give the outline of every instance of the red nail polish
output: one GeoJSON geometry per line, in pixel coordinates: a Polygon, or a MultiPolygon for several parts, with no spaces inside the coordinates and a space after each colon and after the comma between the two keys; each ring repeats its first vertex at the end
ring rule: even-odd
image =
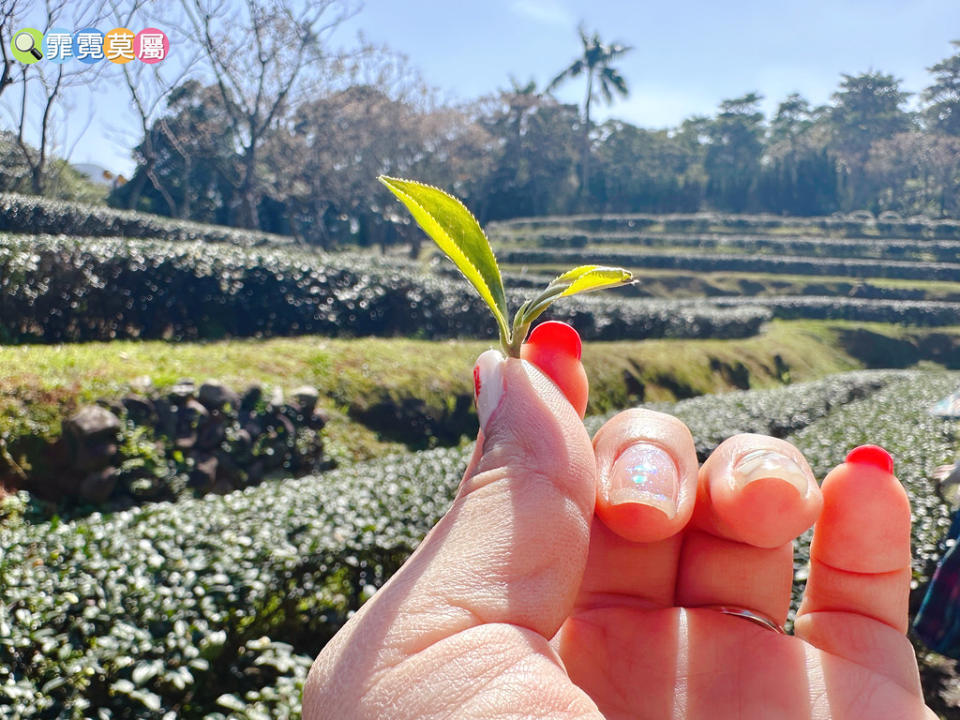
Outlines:
{"type": "Polygon", "coordinates": [[[481,388],[481,382],[479,374],[479,366],[475,365],[473,371],[473,375],[475,387],[475,402],[479,395],[481,388]]]}
{"type": "Polygon", "coordinates": [[[534,327],[527,340],[528,343],[541,345],[552,349],[557,352],[562,352],[577,359],[581,359],[582,345],[580,337],[576,330],[567,323],[559,321],[545,321],[534,327]]]}
{"type": "Polygon", "coordinates": [[[853,449],[849,453],[846,458],[846,462],[851,463],[861,463],[875,466],[893,475],[894,463],[893,458],[886,450],[879,446],[875,445],[864,445],[853,449]]]}

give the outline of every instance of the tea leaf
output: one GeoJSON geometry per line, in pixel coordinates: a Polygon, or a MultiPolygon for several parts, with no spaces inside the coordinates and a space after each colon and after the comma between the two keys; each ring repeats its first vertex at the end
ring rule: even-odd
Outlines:
{"type": "Polygon", "coordinates": [[[419,182],[380,176],[379,180],[406,206],[420,226],[453,261],[464,275],[474,286],[491,309],[497,321],[503,342],[507,342],[511,338],[507,323],[508,310],[501,276],[494,254],[482,229],[472,214],[459,200],[439,189],[419,182]]]}
{"type": "Polygon", "coordinates": [[[627,284],[633,281],[632,273],[621,268],[592,265],[584,265],[573,269],[555,278],[540,295],[524,305],[518,315],[522,315],[521,324],[528,324],[534,320],[555,301],[560,298],[580,293],[611,288],[627,284]]]}
{"type": "Polygon", "coordinates": [[[549,287],[566,285],[560,297],[569,296],[582,292],[604,289],[620,286],[631,282],[633,278],[632,273],[622,268],[592,265],[584,265],[573,269],[559,276],[551,282],[549,287]]]}

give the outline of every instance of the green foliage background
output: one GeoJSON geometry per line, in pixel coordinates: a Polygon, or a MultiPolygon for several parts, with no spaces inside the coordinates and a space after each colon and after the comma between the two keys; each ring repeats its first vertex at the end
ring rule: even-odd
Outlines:
{"type": "MultiPolygon", "coordinates": [[[[300,688],[313,655],[355,609],[389,577],[448,506],[472,448],[430,450],[349,467],[319,476],[267,484],[232,494],[67,521],[36,516],[23,495],[6,501],[0,533],[0,583],[6,590],[0,614],[0,718],[165,718],[170,711],[183,718],[297,718],[300,688]]],[[[957,384],[958,375],[939,372],[866,372],[781,389],[701,397],[655,408],[676,414],[689,425],[703,456],[732,432],[761,432],[787,438],[803,451],[820,478],[854,445],[877,441],[891,450],[914,507],[914,574],[918,581],[928,578],[948,519],[928,480],[931,470],[953,455],[952,425],[929,415],[926,407],[957,384]]],[[[796,592],[801,591],[807,544],[800,542],[796,592]]],[[[604,418],[589,418],[588,427],[595,431],[604,418]]]]}

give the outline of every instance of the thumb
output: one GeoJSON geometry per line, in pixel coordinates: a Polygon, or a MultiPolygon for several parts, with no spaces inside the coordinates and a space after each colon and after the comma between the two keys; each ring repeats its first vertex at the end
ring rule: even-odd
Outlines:
{"type": "Polygon", "coordinates": [[[596,466],[591,442],[579,416],[559,387],[535,365],[518,359],[507,359],[493,349],[480,355],[474,373],[480,431],[476,449],[461,484],[453,506],[420,548],[439,572],[438,588],[457,606],[469,605],[481,621],[516,623],[551,638],[572,608],[585,566],[596,491],[596,466]]]}
{"type": "Polygon", "coordinates": [[[304,717],[381,717],[388,706],[392,717],[435,717],[437,708],[457,705],[456,717],[498,717],[502,705],[511,716],[588,717],[583,707],[597,709],[568,679],[548,643],[572,610],[586,563],[596,489],[594,452],[582,422],[559,388],[533,364],[489,351],[480,356],[475,372],[481,429],[476,450],[452,506],[399,571],[357,613],[318,656],[304,691],[304,717]],[[485,711],[474,715],[462,706],[470,699],[485,711]],[[561,703],[564,712],[543,710],[561,703]],[[528,712],[532,698],[539,709],[528,712]]]}
{"type": "Polygon", "coordinates": [[[572,608],[585,567],[596,491],[594,457],[591,442],[580,418],[558,387],[533,364],[517,359],[507,359],[493,350],[481,354],[474,371],[481,428],[476,449],[451,508],[376,600],[394,590],[405,595],[400,605],[423,626],[432,627],[432,640],[484,623],[507,623],[528,628],[547,638],[554,635],[572,608]]]}

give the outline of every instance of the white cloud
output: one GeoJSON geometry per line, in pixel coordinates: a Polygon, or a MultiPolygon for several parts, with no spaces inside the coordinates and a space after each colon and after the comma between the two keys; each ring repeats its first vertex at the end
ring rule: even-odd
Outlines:
{"type": "Polygon", "coordinates": [[[542,24],[570,27],[576,25],[576,19],[573,15],[562,3],[555,0],[514,0],[510,6],[511,12],[542,24]]]}

